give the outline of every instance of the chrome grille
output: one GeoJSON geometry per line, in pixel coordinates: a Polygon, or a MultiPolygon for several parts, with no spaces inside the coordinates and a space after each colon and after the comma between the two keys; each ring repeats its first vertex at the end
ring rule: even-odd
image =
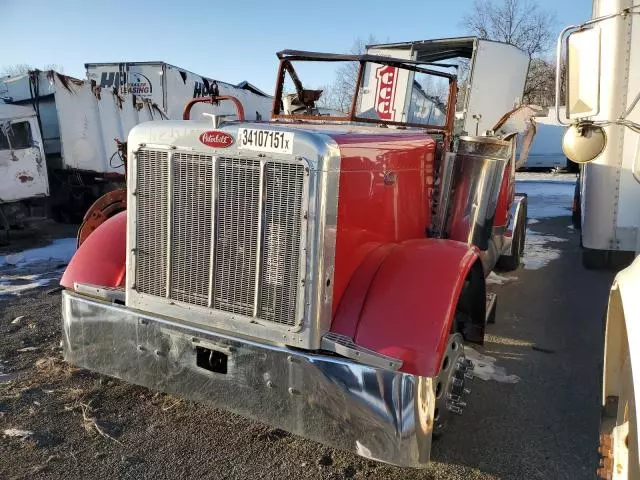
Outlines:
{"type": "Polygon", "coordinates": [[[166,296],[166,277],[167,265],[166,261],[168,208],[167,196],[168,176],[168,156],[166,152],[139,150],[137,157],[137,181],[136,194],[138,209],[144,215],[138,215],[136,226],[137,243],[136,248],[136,287],[139,291],[158,296],[166,296]]]}
{"type": "Polygon", "coordinates": [[[178,301],[288,325],[296,325],[300,319],[296,315],[300,277],[299,266],[300,262],[305,176],[304,166],[300,164],[222,157],[180,152],[171,153],[169,162],[167,152],[142,149],[138,155],[137,237],[136,288],[138,292],[178,301]]]}

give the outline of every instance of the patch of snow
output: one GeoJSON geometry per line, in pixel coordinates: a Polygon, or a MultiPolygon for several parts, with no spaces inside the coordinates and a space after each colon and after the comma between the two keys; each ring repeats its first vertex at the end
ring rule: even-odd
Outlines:
{"type": "Polygon", "coordinates": [[[529,219],[545,218],[571,215],[575,186],[575,177],[573,183],[540,181],[536,182],[531,181],[517,182],[516,190],[520,193],[526,193],[528,196],[528,215],[529,219]]]}
{"type": "Polygon", "coordinates": [[[465,345],[464,350],[466,358],[470,360],[474,366],[473,372],[474,376],[483,380],[492,380],[504,383],[516,383],[520,381],[520,379],[517,375],[507,374],[504,367],[500,367],[495,365],[497,361],[495,357],[487,356],[465,345]]]}
{"type": "Polygon", "coordinates": [[[23,266],[41,262],[56,262],[65,263],[69,261],[73,255],[76,249],[76,238],[64,238],[54,240],[53,239],[52,243],[44,247],[35,248],[11,254],[4,256],[0,256],[0,267],[9,265],[14,266],[23,266]]]}
{"type": "Polygon", "coordinates": [[[569,240],[550,235],[546,235],[527,229],[524,251],[523,262],[525,269],[534,270],[540,269],[559,257],[560,257],[561,250],[548,244],[552,242],[565,242],[569,240]]]}
{"type": "Polygon", "coordinates": [[[6,437],[12,437],[25,438],[33,435],[34,433],[32,431],[12,428],[8,429],[5,429],[2,434],[6,437]]]}
{"type": "Polygon", "coordinates": [[[495,273],[496,272],[492,272],[487,276],[486,281],[487,284],[492,284],[501,285],[512,282],[518,279],[516,277],[502,276],[495,273]]]}
{"type": "Polygon", "coordinates": [[[25,292],[36,288],[48,285],[59,280],[59,276],[49,277],[43,277],[39,275],[28,275],[26,276],[0,276],[0,297],[4,295],[20,295],[25,292]]]}
{"type": "Polygon", "coordinates": [[[566,183],[576,184],[577,175],[573,173],[541,172],[516,172],[516,181],[521,182],[543,182],[566,183]]]}

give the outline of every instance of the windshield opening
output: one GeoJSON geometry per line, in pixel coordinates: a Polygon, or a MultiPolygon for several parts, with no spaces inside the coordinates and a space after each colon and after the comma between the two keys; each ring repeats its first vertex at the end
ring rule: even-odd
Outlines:
{"type": "Polygon", "coordinates": [[[29,148],[33,146],[33,142],[29,123],[25,121],[13,123],[7,122],[0,124],[0,150],[15,150],[29,148]]]}
{"type": "Polygon", "coordinates": [[[282,64],[279,106],[274,113],[276,117],[354,121],[381,124],[419,126],[440,129],[447,127],[447,122],[452,83],[455,84],[455,77],[444,71],[411,66],[398,66],[366,61],[349,61],[295,60],[283,59],[282,64]]]}

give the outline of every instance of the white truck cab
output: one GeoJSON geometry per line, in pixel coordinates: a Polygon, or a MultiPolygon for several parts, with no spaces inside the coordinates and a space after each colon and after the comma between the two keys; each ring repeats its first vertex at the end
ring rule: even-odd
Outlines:
{"type": "Polygon", "coordinates": [[[7,230],[12,226],[20,222],[24,212],[29,206],[25,203],[33,199],[49,195],[48,179],[42,140],[36,115],[33,109],[29,107],[0,103],[0,230],[7,230]]]}

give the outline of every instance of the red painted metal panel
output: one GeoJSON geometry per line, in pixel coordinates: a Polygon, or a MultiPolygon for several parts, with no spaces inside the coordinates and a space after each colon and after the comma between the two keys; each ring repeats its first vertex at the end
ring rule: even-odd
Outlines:
{"type": "Polygon", "coordinates": [[[355,272],[350,280],[335,314],[332,324],[331,331],[354,338],[359,319],[367,297],[367,293],[372,282],[380,267],[391,251],[399,245],[391,242],[390,244],[378,246],[367,256],[355,272]]]}
{"type": "Polygon", "coordinates": [[[509,219],[508,217],[511,206],[514,199],[515,191],[515,179],[512,179],[511,165],[512,159],[507,165],[504,172],[500,192],[498,198],[494,220],[494,226],[500,227],[507,225],[509,219]]]}
{"type": "Polygon", "coordinates": [[[336,240],[336,249],[333,294],[333,313],[337,312],[337,307],[355,271],[372,251],[381,245],[417,238],[423,238],[430,223],[433,182],[435,140],[424,133],[403,133],[395,132],[387,134],[361,134],[335,135],[334,139],[339,145],[341,153],[341,163],[336,240]]]}
{"type": "Polygon", "coordinates": [[[124,285],[126,269],[126,211],[119,213],[102,223],[80,246],[67,267],[60,282],[63,287],[72,289],[75,282],[84,283],[108,287],[118,287],[124,285]]]}
{"type": "MultiPolygon", "coordinates": [[[[359,316],[354,340],[358,345],[404,360],[402,371],[423,376],[437,375],[455,312],[457,301],[467,275],[479,256],[476,248],[460,242],[426,238],[403,242],[391,250],[377,270],[366,293],[366,297],[359,316]]],[[[350,305],[343,301],[339,309],[349,309],[350,305]]],[[[339,326],[345,331],[343,322],[339,326]]]]}

